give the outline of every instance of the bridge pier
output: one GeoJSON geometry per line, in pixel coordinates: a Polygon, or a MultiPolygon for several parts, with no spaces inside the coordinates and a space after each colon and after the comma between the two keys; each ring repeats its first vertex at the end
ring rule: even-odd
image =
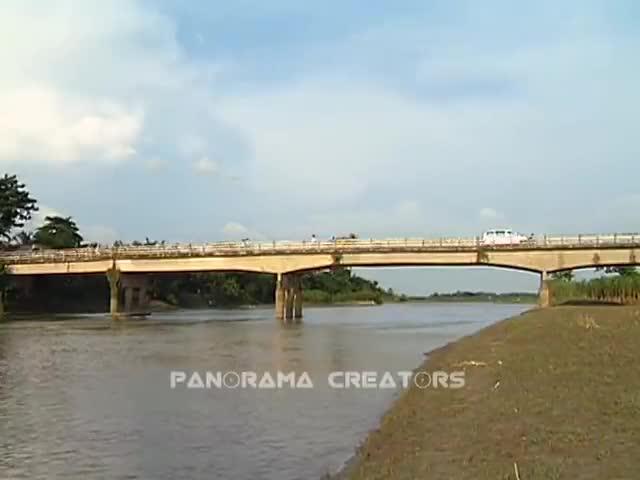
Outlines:
{"type": "Polygon", "coordinates": [[[285,315],[285,307],[284,309],[285,301],[285,282],[284,275],[278,273],[277,277],[275,295],[275,309],[276,319],[283,320],[285,315]]]}
{"type": "Polygon", "coordinates": [[[551,306],[551,291],[549,285],[548,276],[546,271],[542,271],[540,275],[539,301],[539,307],[544,308],[551,306]]]}
{"type": "Polygon", "coordinates": [[[148,277],[145,275],[123,274],[118,270],[111,269],[107,273],[107,277],[110,289],[110,313],[113,318],[119,318],[121,314],[138,313],[144,312],[149,302],[149,294],[148,277]]]}
{"type": "Polygon", "coordinates": [[[106,274],[109,286],[110,294],[110,314],[114,319],[119,317],[120,311],[121,282],[121,274],[119,270],[115,269],[111,269],[106,272],[106,274]]]}
{"type": "Polygon", "coordinates": [[[285,312],[284,317],[285,323],[290,323],[293,318],[294,306],[294,289],[292,285],[293,281],[292,279],[289,279],[289,284],[285,291],[285,312]]]}
{"type": "Polygon", "coordinates": [[[297,276],[295,283],[294,292],[293,290],[294,295],[293,318],[299,322],[303,315],[303,293],[300,276],[297,276]]]}
{"type": "Polygon", "coordinates": [[[275,302],[276,318],[284,323],[290,323],[299,322],[302,317],[302,290],[299,276],[292,274],[278,274],[278,278],[276,283],[275,302]]]}

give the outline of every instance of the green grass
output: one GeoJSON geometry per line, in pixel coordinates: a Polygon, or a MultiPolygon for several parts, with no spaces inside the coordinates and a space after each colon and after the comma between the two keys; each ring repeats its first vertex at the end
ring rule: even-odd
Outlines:
{"type": "Polygon", "coordinates": [[[612,302],[624,304],[636,304],[640,303],[640,275],[623,276],[617,275],[616,276],[595,278],[595,279],[579,281],[551,280],[550,285],[553,303],[557,304],[574,301],[585,300],[612,302]]]}

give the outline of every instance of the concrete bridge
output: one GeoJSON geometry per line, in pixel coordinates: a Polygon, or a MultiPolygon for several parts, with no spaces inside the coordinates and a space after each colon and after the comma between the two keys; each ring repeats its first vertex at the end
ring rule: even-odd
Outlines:
{"type": "Polygon", "coordinates": [[[115,316],[122,312],[143,310],[148,300],[148,274],[168,272],[257,272],[277,275],[278,280],[275,295],[276,317],[287,322],[302,318],[301,273],[338,267],[439,266],[489,266],[533,272],[540,274],[540,305],[545,306],[549,304],[548,274],[559,271],[602,266],[637,266],[640,250],[640,234],[608,234],[603,235],[541,236],[524,243],[505,245],[484,245],[479,238],[407,239],[373,240],[352,239],[346,240],[291,242],[222,242],[203,245],[163,245],[10,252],[0,252],[0,262],[5,264],[10,274],[17,276],[104,273],[109,280],[111,313],[115,316]]]}

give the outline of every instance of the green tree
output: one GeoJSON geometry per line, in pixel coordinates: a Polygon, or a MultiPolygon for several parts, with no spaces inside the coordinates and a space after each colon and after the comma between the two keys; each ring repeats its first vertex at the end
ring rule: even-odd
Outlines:
{"type": "Polygon", "coordinates": [[[621,276],[626,277],[638,275],[638,271],[637,271],[636,267],[628,266],[624,266],[620,267],[613,267],[612,269],[612,273],[615,273],[621,276]]]}
{"type": "Polygon", "coordinates": [[[609,267],[599,268],[595,270],[604,270],[605,273],[612,274],[616,274],[625,277],[638,275],[638,271],[637,271],[636,267],[628,266],[609,267]]]}
{"type": "Polygon", "coordinates": [[[24,184],[20,183],[16,176],[5,174],[0,180],[0,237],[2,237],[7,241],[11,240],[11,231],[15,228],[23,227],[32,217],[32,213],[38,210],[35,199],[31,197],[24,184]]]}
{"type": "Polygon", "coordinates": [[[555,272],[551,274],[551,278],[555,280],[567,281],[571,281],[575,278],[574,277],[573,271],[569,270],[567,270],[563,271],[555,272]]]}
{"type": "Polygon", "coordinates": [[[45,247],[57,249],[72,248],[76,248],[80,246],[84,238],[79,234],[79,230],[76,224],[71,217],[47,216],[43,225],[37,229],[34,238],[34,242],[45,247]]]}
{"type": "Polygon", "coordinates": [[[34,242],[34,234],[23,230],[24,231],[20,231],[16,236],[15,234],[14,241],[20,246],[31,246],[34,242]]]}

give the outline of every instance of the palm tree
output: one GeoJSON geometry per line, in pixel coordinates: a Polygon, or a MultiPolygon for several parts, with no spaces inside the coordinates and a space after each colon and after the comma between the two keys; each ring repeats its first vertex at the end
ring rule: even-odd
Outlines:
{"type": "Polygon", "coordinates": [[[47,216],[43,225],[37,229],[34,239],[37,244],[47,247],[59,249],[66,248],[76,248],[81,246],[83,239],[76,224],[71,217],[47,216]]]}
{"type": "Polygon", "coordinates": [[[30,246],[34,244],[34,236],[33,232],[21,231],[19,233],[14,236],[14,240],[18,246],[30,246]]]}

